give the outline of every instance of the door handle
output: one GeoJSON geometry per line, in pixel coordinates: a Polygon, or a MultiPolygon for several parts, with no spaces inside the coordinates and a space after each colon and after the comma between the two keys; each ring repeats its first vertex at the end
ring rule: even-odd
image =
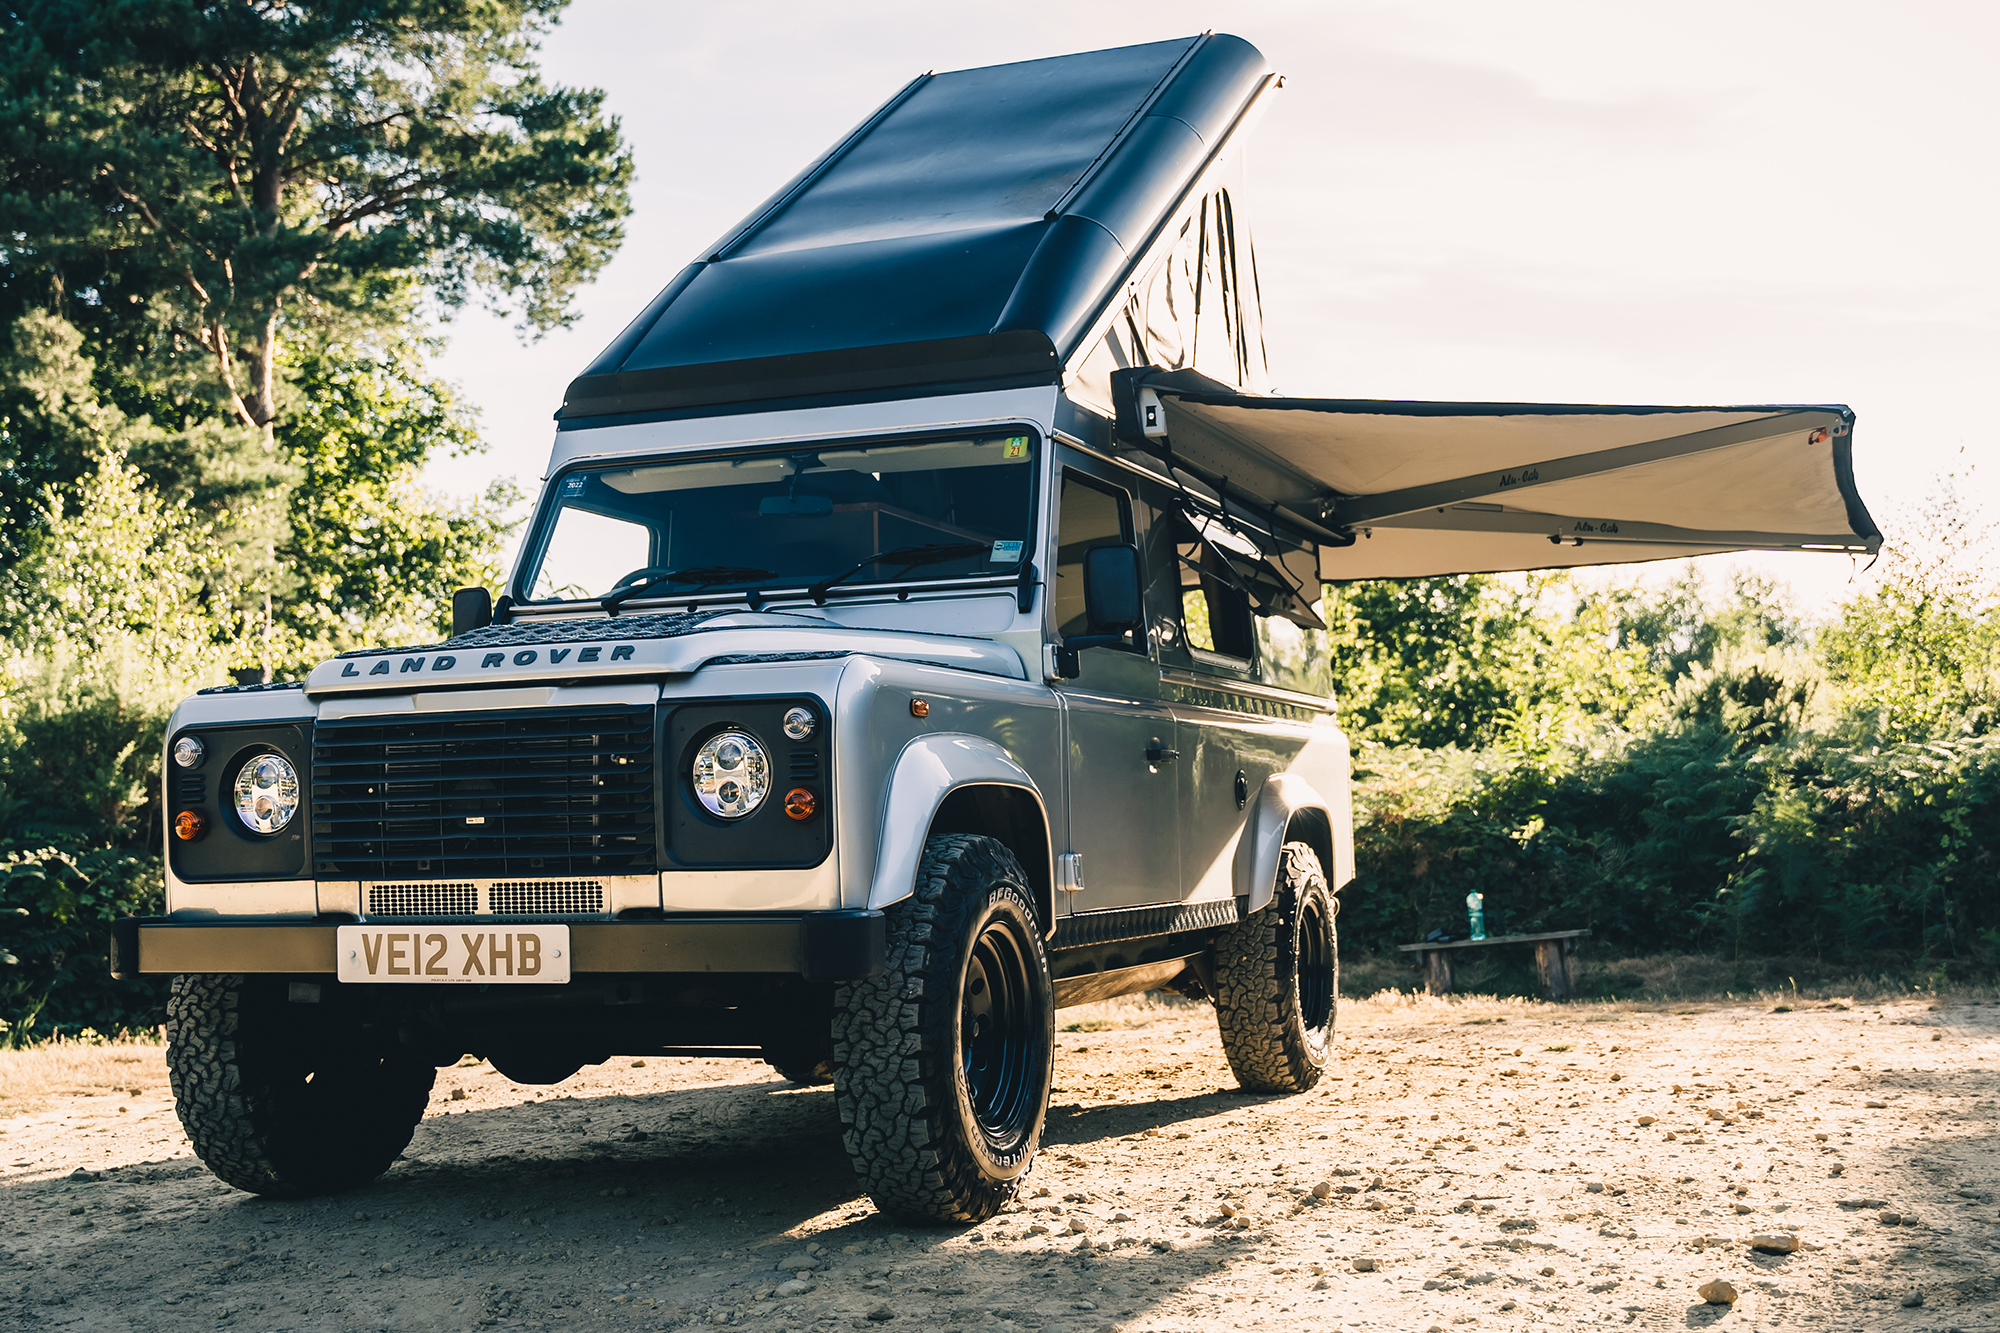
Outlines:
{"type": "Polygon", "coordinates": [[[1180,752],[1173,748],[1163,747],[1158,738],[1153,738],[1145,752],[1145,757],[1148,762],[1155,765],[1174,761],[1180,757],[1180,752]]]}

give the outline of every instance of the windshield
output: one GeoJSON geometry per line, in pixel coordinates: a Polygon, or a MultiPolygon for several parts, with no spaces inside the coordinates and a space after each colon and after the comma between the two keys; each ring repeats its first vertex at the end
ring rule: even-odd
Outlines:
{"type": "Polygon", "coordinates": [[[564,473],[555,487],[555,511],[540,519],[541,546],[523,580],[533,602],[615,598],[693,600],[706,596],[807,590],[823,598],[872,583],[898,584],[1017,573],[1031,539],[1035,436],[1017,431],[945,440],[835,445],[784,452],[585,468],[564,473]]]}

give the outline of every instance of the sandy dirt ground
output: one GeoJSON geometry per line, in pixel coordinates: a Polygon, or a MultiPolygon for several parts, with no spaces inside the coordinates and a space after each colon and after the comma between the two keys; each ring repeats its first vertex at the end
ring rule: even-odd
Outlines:
{"type": "Polygon", "coordinates": [[[482,1064],[446,1069],[406,1158],[375,1186],[331,1199],[268,1203],[221,1186],[192,1158],[172,1113],[159,1048],[117,1048],[97,1058],[98,1091],[51,1088],[0,1122],[0,1328],[88,1330],[647,1329],[735,1325],[780,1329],[983,1327],[1061,1330],[1588,1328],[2000,1330],[1999,1005],[1728,1005],[1670,1010],[1385,997],[1343,1004],[1335,1075],[1305,1096],[1246,1095],[1233,1088],[1207,1009],[1114,1003],[1061,1037],[1057,1093],[1041,1159],[1019,1202],[991,1224],[950,1233],[889,1223],[851,1183],[830,1091],[789,1087],[758,1065],[704,1060],[617,1060],[548,1091],[514,1086],[482,1064]],[[1696,1289],[1719,1278],[1740,1293],[1734,1305],[1705,1303],[1696,1289]],[[1796,1237],[1791,1254],[1753,1250],[1759,1232],[1796,1237]]]}

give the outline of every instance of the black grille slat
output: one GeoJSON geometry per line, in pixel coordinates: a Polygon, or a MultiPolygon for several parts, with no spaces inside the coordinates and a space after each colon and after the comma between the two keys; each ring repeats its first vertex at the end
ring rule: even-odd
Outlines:
{"type": "Polygon", "coordinates": [[[323,722],[314,727],[313,807],[315,859],[320,876],[376,880],[428,875],[553,876],[649,873],[656,869],[653,708],[635,707],[506,714],[344,719],[323,722]]]}

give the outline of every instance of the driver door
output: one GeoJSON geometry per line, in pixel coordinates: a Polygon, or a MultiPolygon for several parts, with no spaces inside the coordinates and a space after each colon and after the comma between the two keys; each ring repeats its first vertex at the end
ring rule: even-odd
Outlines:
{"type": "MultiPolygon", "coordinates": [[[[1069,850],[1082,855],[1082,889],[1072,895],[1071,910],[1081,911],[1173,901],[1179,895],[1179,844],[1175,834],[1179,773],[1174,716],[1160,699],[1160,677],[1144,636],[1128,634],[1124,642],[1080,651],[1081,676],[1055,684],[1064,708],[1069,850]]],[[[1134,541],[1132,497],[1104,467],[1076,454],[1067,460],[1061,477],[1051,613],[1059,639],[1088,633],[1083,594],[1083,557],[1091,546],[1134,541]]]]}

